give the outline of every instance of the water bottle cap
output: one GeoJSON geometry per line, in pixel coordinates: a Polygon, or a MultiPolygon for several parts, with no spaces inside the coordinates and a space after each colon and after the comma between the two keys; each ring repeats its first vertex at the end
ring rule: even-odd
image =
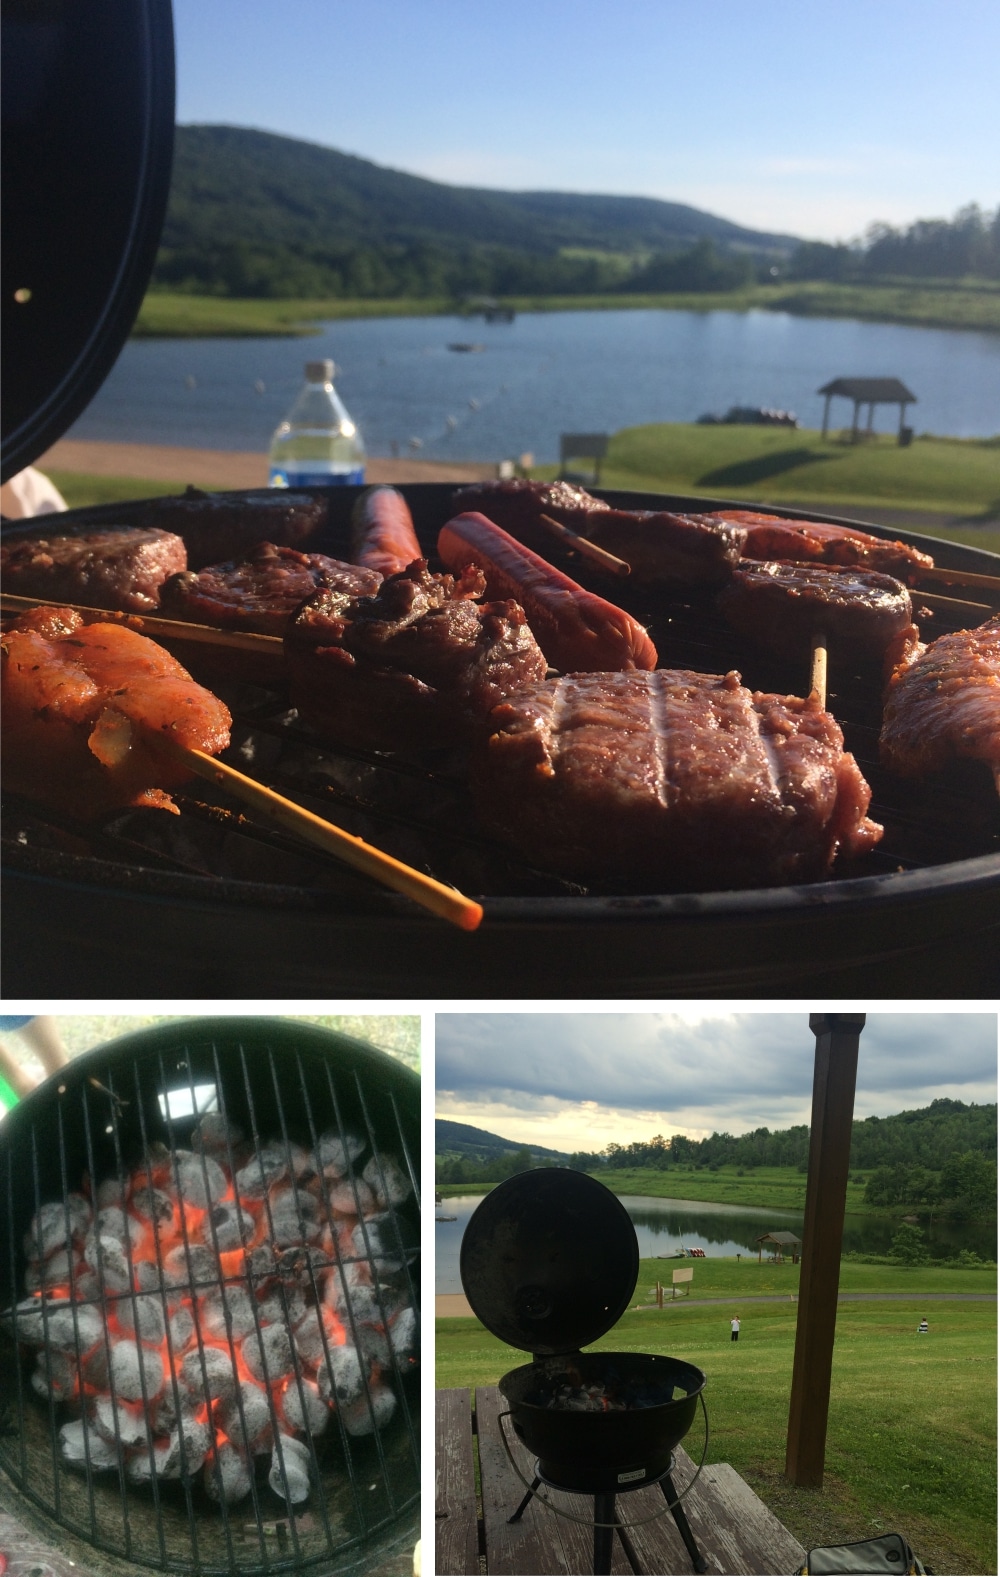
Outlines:
{"type": "Polygon", "coordinates": [[[334,373],[334,361],[330,359],[325,359],[305,363],[305,375],[308,382],[315,383],[327,383],[332,382],[334,373]]]}

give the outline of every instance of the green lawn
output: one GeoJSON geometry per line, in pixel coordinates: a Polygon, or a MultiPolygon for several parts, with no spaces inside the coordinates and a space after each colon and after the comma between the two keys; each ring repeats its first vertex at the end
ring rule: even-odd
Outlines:
{"type": "Polygon", "coordinates": [[[878,435],[874,441],[853,445],[841,442],[838,434],[823,441],[815,430],[692,424],[653,424],[623,429],[612,437],[601,480],[605,487],[685,493],[777,503],[823,505],[826,513],[856,513],[869,504],[990,519],[1000,518],[1000,437],[983,440],[921,437],[902,449],[890,434],[878,435]]]}
{"type": "Polygon", "coordinates": [[[46,473],[60,492],[70,508],[80,508],[96,504],[105,504],[173,494],[181,490],[177,483],[136,478],[103,476],[57,469],[46,469],[46,473]]]}
{"type": "MultiPolygon", "coordinates": [[[[694,1270],[693,1282],[687,1284],[690,1298],[797,1296],[800,1268],[789,1260],[776,1264],[765,1257],[759,1264],[756,1255],[745,1254],[738,1262],[735,1257],[707,1257],[703,1260],[687,1259],[641,1259],[634,1300],[636,1304],[650,1303],[657,1278],[664,1285],[669,1302],[672,1272],[679,1267],[694,1270]]],[[[843,1260],[840,1271],[841,1292],[943,1293],[997,1293],[997,1272],[995,1267],[952,1268],[936,1264],[912,1267],[864,1264],[843,1260]]],[[[674,1302],[674,1310],[681,1308],[683,1297],[674,1302]]]]}
{"type": "MultiPolygon", "coordinates": [[[[922,1304],[917,1294],[910,1302],[841,1304],[838,1317],[824,1487],[821,1491],[795,1489],[782,1476],[797,1304],[731,1300],[744,1322],[739,1344],[730,1343],[729,1308],[683,1306],[627,1314],[597,1348],[671,1353],[705,1369],[711,1436],[707,1461],[731,1463],[805,1546],[859,1539],[897,1529],[906,1535],[927,1566],[940,1573],[996,1572],[996,1306],[992,1303],[922,1304]],[[917,1338],[915,1327],[925,1313],[931,1324],[930,1336],[917,1338]]],[[[524,1354],[493,1339],[475,1319],[438,1320],[436,1384],[444,1387],[495,1383],[502,1373],[526,1360],[524,1354]]],[[[686,1444],[695,1460],[701,1455],[702,1427],[697,1420],[686,1444]]],[[[916,1272],[913,1286],[924,1287],[926,1272],[916,1272]]]]}
{"type": "MultiPolygon", "coordinates": [[[[790,1167],[759,1167],[741,1176],[735,1166],[722,1166],[718,1172],[679,1167],[663,1171],[652,1169],[612,1169],[591,1174],[617,1195],[643,1195],[703,1202],[752,1205],[770,1209],[803,1210],[807,1176],[790,1167]]],[[[878,1214],[863,1204],[864,1183],[848,1183],[846,1210],[853,1214],[878,1214]]],[[[455,1195],[487,1192],[493,1184],[437,1184],[438,1192],[455,1195]]]]}
{"type": "MultiPolygon", "coordinates": [[[[728,292],[536,297],[513,297],[507,303],[517,311],[547,311],[649,309],[703,311],[765,309],[810,316],[844,317],[915,325],[1000,331],[1000,281],[885,282],[880,284],[853,285],[813,282],[754,285],[728,292]]],[[[243,336],[309,334],[317,321],[349,318],[454,314],[455,302],[446,298],[366,300],[320,299],[245,300],[214,296],[178,295],[157,291],[146,296],[133,333],[139,337],[243,336]]]]}

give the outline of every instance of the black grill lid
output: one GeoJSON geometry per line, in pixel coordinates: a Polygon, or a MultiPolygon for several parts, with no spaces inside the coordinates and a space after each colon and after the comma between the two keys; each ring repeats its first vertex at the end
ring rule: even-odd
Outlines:
{"type": "Polygon", "coordinates": [[[173,150],[174,58],[170,0],[3,0],[2,317],[4,360],[1,477],[7,479],[42,454],[85,408],[112,368],[131,329],[152,271],[166,208],[173,150]]]}
{"type": "Polygon", "coordinates": [[[616,1196],[590,1176],[566,1169],[554,1168],[524,1172],[494,1187],[471,1216],[462,1241],[460,1264],[462,1284],[475,1314],[493,1334],[509,1344],[539,1356],[571,1352],[599,1338],[618,1321],[633,1297],[639,1266],[638,1240],[627,1212],[616,1196]]]}

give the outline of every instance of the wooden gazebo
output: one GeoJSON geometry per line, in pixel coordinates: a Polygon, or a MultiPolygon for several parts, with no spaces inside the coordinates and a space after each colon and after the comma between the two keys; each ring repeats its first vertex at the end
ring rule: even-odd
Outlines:
{"type": "Polygon", "coordinates": [[[761,1262],[763,1247],[768,1244],[774,1247],[777,1259],[782,1260],[784,1252],[791,1250],[792,1264],[798,1263],[798,1252],[801,1248],[802,1240],[790,1232],[779,1231],[765,1234],[757,1237],[759,1263],[761,1262]]]}
{"type": "Polygon", "coordinates": [[[874,407],[879,404],[898,404],[900,412],[898,437],[901,444],[906,443],[909,430],[905,425],[906,405],[917,402],[917,398],[900,380],[893,378],[837,378],[816,391],[825,396],[825,402],[821,438],[826,439],[831,399],[836,396],[846,397],[854,402],[854,408],[851,435],[852,443],[859,440],[859,412],[862,405],[868,404],[868,419],[866,434],[872,436],[874,407]]]}

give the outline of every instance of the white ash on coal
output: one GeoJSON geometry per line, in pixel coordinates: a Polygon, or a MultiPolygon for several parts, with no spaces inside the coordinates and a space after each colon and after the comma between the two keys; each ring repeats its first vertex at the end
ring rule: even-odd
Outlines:
{"type": "Polygon", "coordinates": [[[202,1116],[185,1151],[154,1143],[132,1171],[40,1206],[24,1237],[26,1298],[0,1316],[0,1324],[20,1345],[37,1350],[31,1387],[43,1399],[66,1406],[58,1446],[64,1464],[86,1474],[119,1471],[130,1485],[173,1480],[202,1485],[210,1500],[234,1504],[250,1493],[257,1458],[273,1492],[294,1506],[308,1500],[315,1475],[314,1440],[334,1429],[361,1438],[385,1427],[398,1406],[394,1386],[415,1357],[418,1330],[407,1271],[418,1255],[417,1233],[395,1213],[412,1192],[409,1175],[395,1157],[369,1154],[366,1140],[342,1131],[325,1133],[312,1149],[280,1140],[252,1148],[239,1128],[219,1113],[202,1116]]]}
{"type": "Polygon", "coordinates": [[[635,1410],[665,1405],[673,1399],[674,1387],[672,1383],[642,1379],[633,1375],[618,1377],[611,1375],[603,1381],[595,1380],[584,1383],[578,1373],[541,1381],[537,1388],[525,1395],[524,1401],[535,1406],[554,1410],[595,1413],[635,1410]]]}

